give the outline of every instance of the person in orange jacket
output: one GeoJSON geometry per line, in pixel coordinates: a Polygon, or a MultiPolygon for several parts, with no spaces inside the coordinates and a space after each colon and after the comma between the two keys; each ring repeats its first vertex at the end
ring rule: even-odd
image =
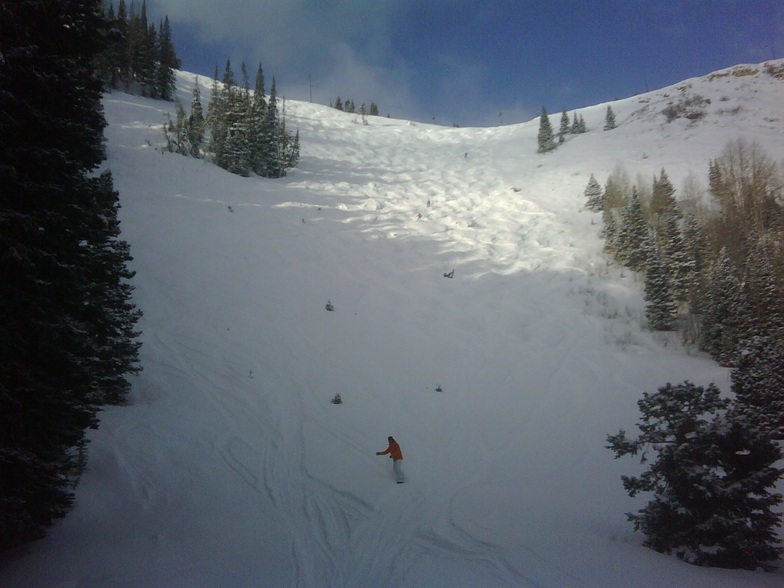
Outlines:
{"type": "Polygon", "coordinates": [[[399,445],[391,435],[388,439],[389,444],[387,449],[382,452],[376,452],[376,455],[384,455],[389,454],[393,461],[393,469],[395,474],[396,482],[401,485],[404,481],[404,476],[402,470],[402,461],[403,459],[402,452],[399,445]]]}

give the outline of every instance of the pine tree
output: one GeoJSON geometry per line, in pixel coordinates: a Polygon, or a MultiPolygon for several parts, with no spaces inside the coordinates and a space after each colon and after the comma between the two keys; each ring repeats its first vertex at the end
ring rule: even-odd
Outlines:
{"type": "Polygon", "coordinates": [[[300,141],[299,130],[297,130],[293,139],[291,143],[289,152],[288,156],[287,167],[294,167],[298,164],[300,157],[300,141]]]}
{"type": "Polygon", "coordinates": [[[564,107],[562,114],[560,122],[559,135],[559,143],[563,143],[565,140],[565,135],[569,133],[570,127],[570,123],[568,115],[566,110],[564,107]]]}
{"type": "Polygon", "coordinates": [[[618,259],[633,271],[641,271],[646,268],[652,245],[650,237],[650,231],[644,216],[636,187],[634,187],[628,203],[622,214],[616,244],[618,259]]]}
{"type": "Polygon", "coordinates": [[[711,268],[706,286],[704,305],[703,325],[700,346],[715,359],[726,365],[731,364],[736,345],[739,341],[739,326],[738,315],[743,304],[740,281],[725,248],[721,252],[711,268]]]}
{"type": "Polygon", "coordinates": [[[666,268],[675,299],[682,302],[687,302],[695,272],[694,261],[691,257],[680,228],[680,219],[678,210],[670,210],[659,219],[657,237],[661,248],[662,262],[666,268]]]}
{"type": "Polygon", "coordinates": [[[606,116],[604,131],[615,129],[616,125],[615,115],[613,111],[611,106],[607,105],[606,116]]]}
{"type": "Polygon", "coordinates": [[[580,132],[579,128],[580,129],[578,116],[576,112],[573,115],[573,121],[571,126],[570,131],[572,134],[576,134],[580,132]]]}
{"type": "Polygon", "coordinates": [[[263,143],[264,168],[262,176],[270,178],[279,178],[285,176],[285,168],[283,155],[280,149],[280,118],[278,112],[276,82],[273,76],[266,114],[263,123],[262,139],[263,143]]]}
{"type": "Polygon", "coordinates": [[[193,157],[200,158],[202,154],[201,152],[204,139],[205,125],[206,123],[201,102],[201,96],[198,76],[194,81],[194,85],[192,93],[191,113],[187,121],[187,132],[188,142],[190,150],[189,154],[193,157]]]}
{"type": "Polygon", "coordinates": [[[127,244],[118,239],[117,200],[109,174],[94,175],[105,155],[103,143],[102,81],[96,75],[95,60],[104,47],[108,27],[98,0],[77,2],[18,2],[0,18],[0,203],[0,259],[0,419],[0,550],[42,536],[46,527],[67,513],[73,500],[72,489],[84,465],[85,429],[98,427],[97,413],[101,404],[122,402],[128,385],[124,378],[138,362],[134,325],[138,315],[130,302],[127,244]]]}
{"type": "Polygon", "coordinates": [[[133,80],[138,86],[143,96],[157,97],[155,78],[156,36],[154,26],[148,23],[146,5],[146,0],[143,0],[139,16],[131,14],[130,29],[130,41],[129,50],[131,57],[131,71],[133,80]]]}
{"type": "Polygon", "coordinates": [[[586,199],[586,208],[592,211],[597,212],[604,210],[604,192],[601,186],[598,182],[593,174],[591,174],[589,181],[584,191],[584,195],[586,199]]]}
{"type": "Polygon", "coordinates": [[[156,88],[158,97],[169,101],[173,100],[173,94],[175,85],[174,78],[174,69],[179,68],[179,60],[177,59],[171,37],[171,29],[168,17],[167,15],[160,25],[160,33],[158,37],[158,56],[155,68],[156,88]]]}
{"type": "Polygon", "coordinates": [[[654,177],[653,190],[651,200],[651,212],[658,215],[664,215],[677,210],[677,203],[674,196],[675,190],[664,169],[662,169],[660,177],[658,179],[654,177]]]}
{"type": "Polygon", "coordinates": [[[265,158],[264,126],[266,117],[267,109],[265,82],[262,65],[259,64],[257,70],[255,81],[255,88],[251,104],[251,108],[249,124],[249,129],[251,140],[250,146],[251,150],[250,156],[251,168],[253,172],[259,175],[263,175],[266,167],[265,158]]]}
{"type": "Polygon", "coordinates": [[[761,237],[755,231],[750,236],[751,244],[747,246],[749,253],[745,261],[745,282],[748,286],[749,290],[750,313],[747,331],[756,335],[764,335],[784,327],[784,287],[773,263],[777,248],[781,246],[774,237],[769,236],[761,237]]]}
{"type": "Polygon", "coordinates": [[[627,515],[634,527],[646,536],[645,545],[661,553],[671,553],[692,564],[716,567],[771,570],[781,551],[777,545],[776,529],[782,516],[776,512],[782,496],[771,492],[782,471],[774,467],[782,452],[765,433],[754,427],[743,416],[732,410],[732,404],[714,384],[704,387],[687,382],[675,386],[668,384],[653,394],[645,393],[638,403],[642,416],[638,424],[641,434],[637,439],[629,439],[624,431],[608,436],[608,447],[618,457],[642,454],[641,463],[649,463],[648,469],[639,476],[622,476],[624,488],[633,497],[641,493],[653,493],[653,499],[637,513],[627,515]],[[649,450],[655,452],[655,460],[650,464],[646,456],[649,450]]]}
{"type": "Polygon", "coordinates": [[[732,371],[732,388],[738,400],[738,411],[743,413],[754,426],[770,434],[773,439],[784,440],[784,327],[779,327],[764,335],[755,335],[740,344],[737,350],[735,367],[732,371]]]}
{"type": "Polygon", "coordinates": [[[552,127],[545,107],[542,107],[540,117],[540,125],[538,135],[538,152],[543,153],[554,150],[557,146],[554,139],[552,127]]]}
{"type": "Polygon", "coordinates": [[[662,262],[662,257],[658,247],[653,247],[648,257],[645,275],[645,299],[647,303],[645,313],[651,329],[656,330],[672,330],[674,321],[677,317],[677,307],[667,269],[662,262]]]}
{"type": "Polygon", "coordinates": [[[235,84],[230,68],[225,76],[224,86],[225,98],[224,121],[226,132],[223,155],[219,165],[230,172],[245,177],[249,175],[251,167],[251,144],[249,118],[250,110],[249,82],[245,64],[241,63],[241,69],[243,84],[241,88],[235,84]]]}

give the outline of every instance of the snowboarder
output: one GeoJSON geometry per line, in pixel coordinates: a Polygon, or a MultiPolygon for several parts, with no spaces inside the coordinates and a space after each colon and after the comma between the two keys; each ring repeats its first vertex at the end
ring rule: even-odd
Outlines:
{"type": "Polygon", "coordinates": [[[403,456],[400,447],[393,437],[389,435],[388,440],[389,444],[387,449],[382,452],[377,452],[376,455],[384,455],[389,454],[391,459],[393,460],[393,469],[395,474],[396,482],[400,484],[404,483],[404,476],[402,470],[402,464],[403,456]]]}

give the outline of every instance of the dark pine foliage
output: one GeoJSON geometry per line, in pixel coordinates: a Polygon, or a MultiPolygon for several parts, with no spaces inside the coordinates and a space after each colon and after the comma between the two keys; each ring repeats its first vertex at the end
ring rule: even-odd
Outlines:
{"type": "Polygon", "coordinates": [[[84,463],[85,429],[98,427],[97,413],[101,404],[122,402],[129,387],[124,375],[137,369],[138,347],[134,326],[139,317],[130,300],[127,244],[118,238],[117,199],[109,174],[93,175],[104,157],[103,134],[105,122],[101,105],[101,80],[95,75],[96,57],[102,50],[107,28],[99,0],[19,0],[0,3],[0,282],[0,537],[0,548],[8,548],[42,536],[46,527],[65,515],[73,501],[72,488],[84,463]]]}
{"type": "Polygon", "coordinates": [[[129,9],[124,0],[119,0],[116,12],[113,3],[106,3],[104,14],[108,26],[105,32],[108,41],[97,56],[96,64],[99,74],[107,86],[113,88],[122,88],[127,91],[158,99],[173,101],[174,83],[174,70],[180,67],[173,43],[170,23],[167,15],[157,28],[148,20],[146,0],[139,5],[131,1],[129,9]]]}
{"type": "Polygon", "coordinates": [[[646,393],[638,403],[642,416],[639,423],[640,437],[630,440],[623,431],[608,437],[608,447],[617,457],[641,454],[641,463],[648,463],[648,469],[638,477],[622,476],[624,487],[631,497],[641,493],[653,493],[653,499],[637,513],[627,515],[634,527],[646,536],[645,545],[659,552],[672,553],[691,564],[716,567],[771,570],[780,553],[776,531],[781,515],[776,511],[782,496],[771,492],[782,472],[774,466],[781,457],[781,450],[766,432],[732,409],[734,403],[723,397],[715,384],[704,387],[685,382],[675,386],[668,384],[653,394],[646,393]]]}

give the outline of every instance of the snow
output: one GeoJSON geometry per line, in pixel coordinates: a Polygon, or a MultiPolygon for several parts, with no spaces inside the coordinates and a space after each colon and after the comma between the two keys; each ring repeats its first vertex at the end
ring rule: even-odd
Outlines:
{"type": "MultiPolygon", "coordinates": [[[[162,124],[174,106],[116,92],[105,97],[109,162],[120,197],[123,234],[132,247],[136,302],[143,311],[143,372],[135,378],[129,406],[106,409],[91,437],[89,467],[76,491],[76,507],[47,537],[0,559],[0,586],[183,586],[714,586],[772,587],[782,585],[782,574],[697,568],[645,548],[623,513],[638,510],[650,497],[628,498],[619,477],[641,471],[635,460],[616,460],[605,447],[607,433],[636,430],[638,399],[668,382],[716,383],[728,391],[728,372],[670,335],[645,331],[641,280],[609,264],[601,252],[600,215],[584,210],[583,191],[592,172],[602,184],[619,161],[631,175],[652,179],[663,167],[679,190],[690,173],[706,183],[708,163],[732,139],[756,140],[776,162],[784,159],[784,83],[756,66],[758,74],[709,76],[612,103],[618,128],[602,132],[607,104],[581,109],[590,132],[572,136],[552,154],[536,154],[538,121],[497,128],[448,128],[375,117],[365,127],[358,117],[313,104],[287,101],[287,127],[302,135],[302,163],[284,179],[239,178],[202,161],[162,152],[162,124]],[[661,112],[673,99],[691,94],[710,99],[700,120],[667,120],[661,112]],[[390,459],[376,456],[391,434],[401,443],[407,484],[395,485],[390,459]]],[[[187,107],[194,75],[178,74],[179,95],[187,107]]]]}

